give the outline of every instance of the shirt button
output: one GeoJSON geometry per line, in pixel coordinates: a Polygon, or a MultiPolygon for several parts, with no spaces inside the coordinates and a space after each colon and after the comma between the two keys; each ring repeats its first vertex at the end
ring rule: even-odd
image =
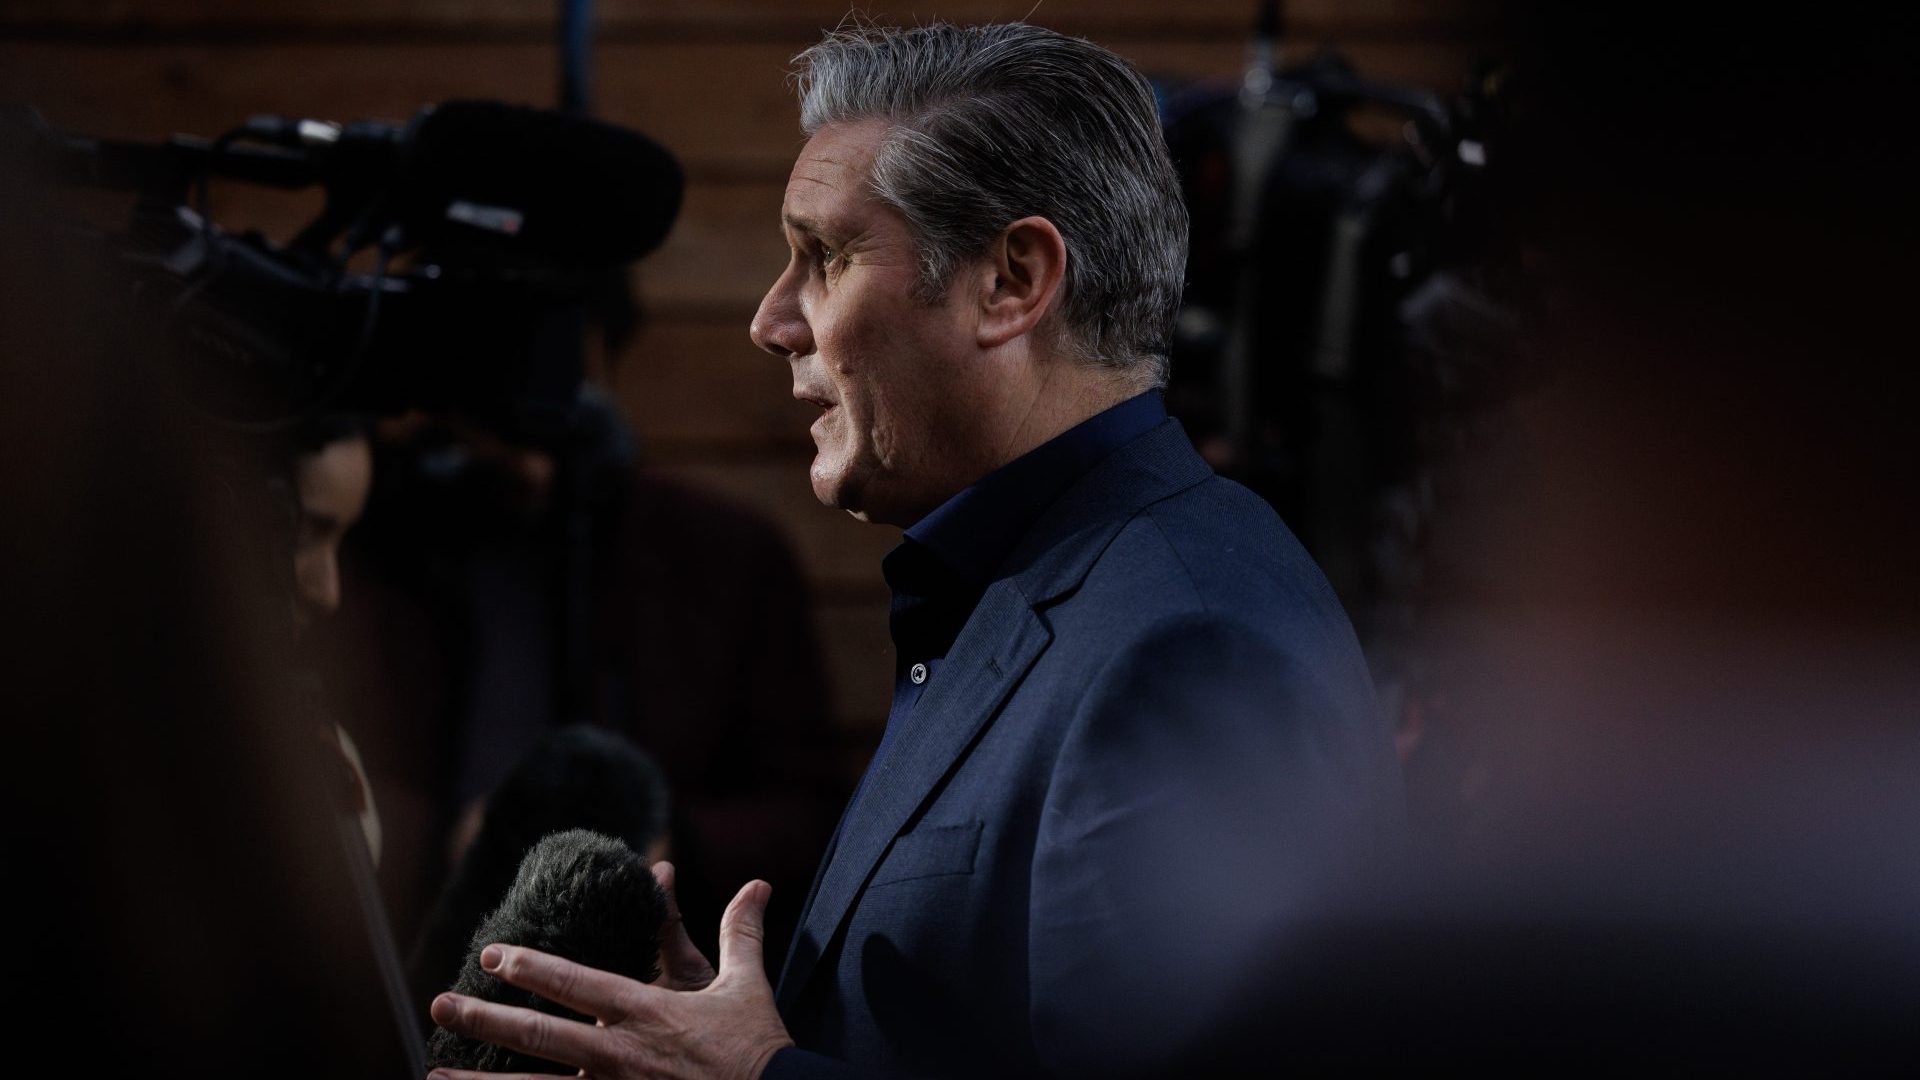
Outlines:
{"type": "Polygon", "coordinates": [[[928,670],[925,664],[921,663],[916,663],[910,669],[909,676],[912,682],[917,685],[922,684],[928,679],[928,670]]]}

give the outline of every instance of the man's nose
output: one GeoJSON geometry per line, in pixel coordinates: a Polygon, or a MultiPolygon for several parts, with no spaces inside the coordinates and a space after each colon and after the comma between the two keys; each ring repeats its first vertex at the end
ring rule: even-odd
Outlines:
{"type": "Polygon", "coordinates": [[[790,270],[778,279],[763,298],[750,324],[750,337],[758,347],[784,359],[793,359],[811,354],[813,350],[811,331],[798,300],[797,291],[792,287],[790,270]]]}

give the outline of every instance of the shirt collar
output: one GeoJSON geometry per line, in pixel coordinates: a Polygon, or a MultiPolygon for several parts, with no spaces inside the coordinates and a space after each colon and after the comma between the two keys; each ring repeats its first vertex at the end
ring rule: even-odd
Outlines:
{"type": "Polygon", "coordinates": [[[1161,392],[1153,389],[1107,409],[991,473],[946,501],[905,531],[903,547],[912,544],[925,548],[954,574],[976,588],[983,588],[1049,505],[1103,458],[1162,423],[1167,417],[1161,392]]]}

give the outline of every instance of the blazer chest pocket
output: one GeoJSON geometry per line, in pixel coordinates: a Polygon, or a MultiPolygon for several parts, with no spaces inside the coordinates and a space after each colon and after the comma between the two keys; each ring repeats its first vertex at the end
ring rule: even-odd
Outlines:
{"type": "Polygon", "coordinates": [[[878,867],[868,887],[873,888],[936,876],[970,874],[973,869],[980,842],[983,824],[979,821],[950,826],[922,827],[896,838],[886,857],[878,867]]]}

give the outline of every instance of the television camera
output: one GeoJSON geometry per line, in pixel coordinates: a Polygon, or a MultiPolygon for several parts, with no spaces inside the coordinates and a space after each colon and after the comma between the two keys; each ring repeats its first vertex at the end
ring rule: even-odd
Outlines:
{"type": "Polygon", "coordinates": [[[533,429],[562,422],[580,388],[583,302],[607,273],[660,245],[678,212],[684,178],[672,154],[643,135],[585,117],[489,101],[455,101],[423,108],[404,124],[258,116],[211,140],[181,134],[151,145],[55,131],[32,112],[16,112],[10,126],[34,172],[56,186],[132,191],[137,199],[125,233],[100,237],[131,284],[124,326],[167,368],[167,380],[191,406],[225,427],[262,434],[282,431],[324,412],[392,413],[412,409],[455,409],[533,429]],[[288,242],[222,228],[211,210],[214,177],[285,190],[320,188],[325,206],[288,242]]]}

